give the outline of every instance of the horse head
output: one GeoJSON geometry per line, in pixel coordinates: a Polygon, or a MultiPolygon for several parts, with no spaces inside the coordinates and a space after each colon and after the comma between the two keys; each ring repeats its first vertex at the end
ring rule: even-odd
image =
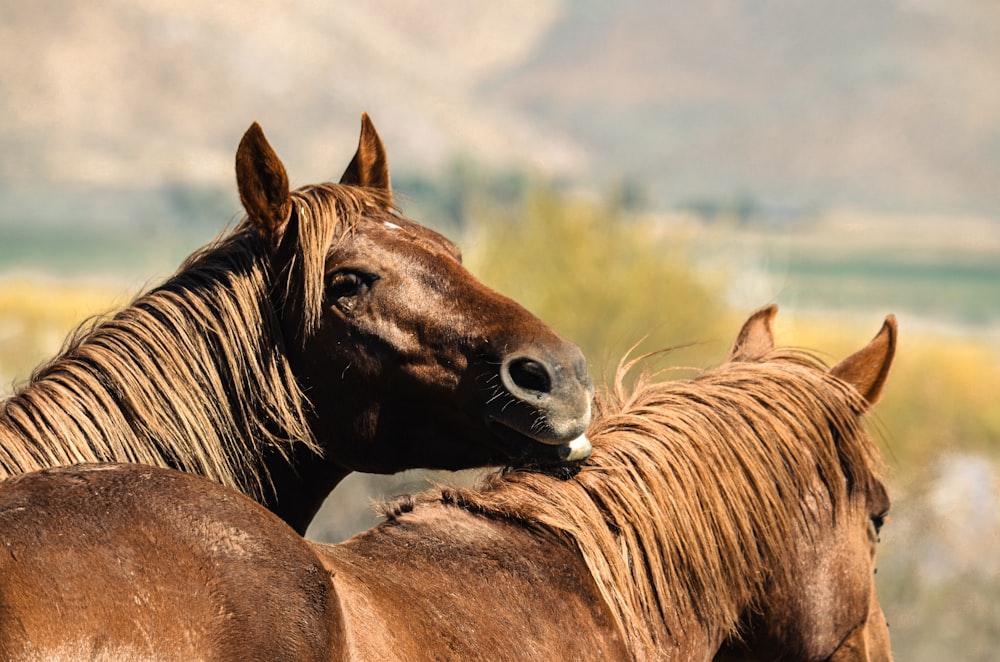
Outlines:
{"type": "Polygon", "coordinates": [[[463,267],[459,250],[452,242],[400,214],[394,207],[385,149],[370,119],[364,114],[358,148],[338,184],[321,184],[290,191],[284,166],[256,123],[245,133],[236,156],[238,188],[249,219],[271,253],[280,323],[291,365],[313,408],[312,428],[331,465],[342,471],[392,472],[417,467],[456,469],[488,465],[566,461],[586,458],[591,448],[583,434],[590,420],[592,386],[582,352],[518,304],[490,289],[463,267]]]}
{"type": "MultiPolygon", "coordinates": [[[[878,477],[869,475],[864,484],[855,487],[854,494],[842,512],[832,512],[831,525],[817,528],[812,535],[794,543],[799,550],[793,564],[794,585],[780,582],[769,589],[768,605],[758,608],[741,627],[744,634],[741,642],[724,646],[715,660],[761,659],[780,654],[792,654],[803,659],[858,660],[892,660],[887,623],[878,599],[874,578],[877,544],[881,528],[888,516],[890,501],[886,488],[878,477]]],[[[898,328],[895,317],[889,314],[878,333],[867,345],[836,364],[828,372],[829,376],[845,384],[856,396],[858,415],[865,413],[881,399],[896,349],[898,328]]],[[[729,354],[729,361],[754,362],[764,360],[774,349],[773,322],[778,306],[771,305],[754,313],[743,326],[729,354]]]]}

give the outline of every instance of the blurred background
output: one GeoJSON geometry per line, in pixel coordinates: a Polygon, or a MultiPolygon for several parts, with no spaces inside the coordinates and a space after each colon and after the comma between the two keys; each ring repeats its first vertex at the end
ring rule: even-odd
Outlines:
{"type": "MultiPolygon", "coordinates": [[[[183,258],[240,217],[232,164],[238,139],[253,120],[261,123],[297,185],[338,178],[356,146],[361,111],[370,112],[387,147],[398,199],[406,214],[455,238],[473,271],[582,345],[598,382],[638,342],[641,351],[678,346],[658,363],[694,370],[721,362],[742,320],[762,304],[779,303],[778,343],[818,349],[833,362],[864,345],[891,311],[900,319],[901,342],[893,374],[873,422],[888,461],[893,508],[879,551],[879,588],[898,660],[993,660],[1000,637],[1000,44],[1000,5],[982,0],[845,0],[809,3],[786,0],[618,0],[409,1],[141,0],[0,2],[0,391],[13,390],[86,317],[111,311],[171,274],[183,258]]],[[[314,539],[339,540],[374,523],[369,501],[438,481],[471,482],[475,475],[412,472],[394,477],[354,476],[338,487],[309,532],[314,539]]]]}

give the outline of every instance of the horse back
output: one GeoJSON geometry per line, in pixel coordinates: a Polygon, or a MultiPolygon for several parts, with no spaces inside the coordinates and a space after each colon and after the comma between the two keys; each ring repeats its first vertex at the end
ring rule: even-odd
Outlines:
{"type": "Polygon", "coordinates": [[[328,646],[330,578],[301,539],[289,527],[251,500],[231,490],[187,474],[135,465],[97,465],[46,470],[3,481],[0,499],[0,659],[246,659],[319,660],[328,646]]]}
{"type": "Polygon", "coordinates": [[[338,660],[427,659],[427,651],[433,651],[435,660],[605,660],[629,659],[621,637],[583,562],[571,546],[551,535],[510,522],[477,516],[461,508],[434,503],[423,505],[336,546],[311,543],[331,573],[342,617],[338,660]]]}

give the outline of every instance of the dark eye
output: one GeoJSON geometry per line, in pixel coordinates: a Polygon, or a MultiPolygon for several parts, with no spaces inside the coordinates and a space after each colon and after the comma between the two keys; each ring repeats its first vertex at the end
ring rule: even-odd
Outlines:
{"type": "Polygon", "coordinates": [[[353,307],[353,300],[360,295],[364,294],[378,278],[372,274],[356,271],[343,270],[331,274],[327,280],[327,296],[343,309],[349,309],[353,307]]]}
{"type": "Polygon", "coordinates": [[[881,530],[885,522],[888,518],[888,511],[882,511],[884,512],[871,516],[871,521],[877,535],[881,530]]]}

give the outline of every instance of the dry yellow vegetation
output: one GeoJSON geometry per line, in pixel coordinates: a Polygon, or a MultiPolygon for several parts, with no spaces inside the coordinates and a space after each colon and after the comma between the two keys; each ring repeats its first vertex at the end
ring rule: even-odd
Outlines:
{"type": "Polygon", "coordinates": [[[56,354],[71,331],[88,318],[107,313],[129,301],[129,293],[111,284],[81,283],[38,277],[19,276],[0,279],[0,393],[5,392],[14,384],[23,382],[29,377],[34,368],[56,354]]]}

